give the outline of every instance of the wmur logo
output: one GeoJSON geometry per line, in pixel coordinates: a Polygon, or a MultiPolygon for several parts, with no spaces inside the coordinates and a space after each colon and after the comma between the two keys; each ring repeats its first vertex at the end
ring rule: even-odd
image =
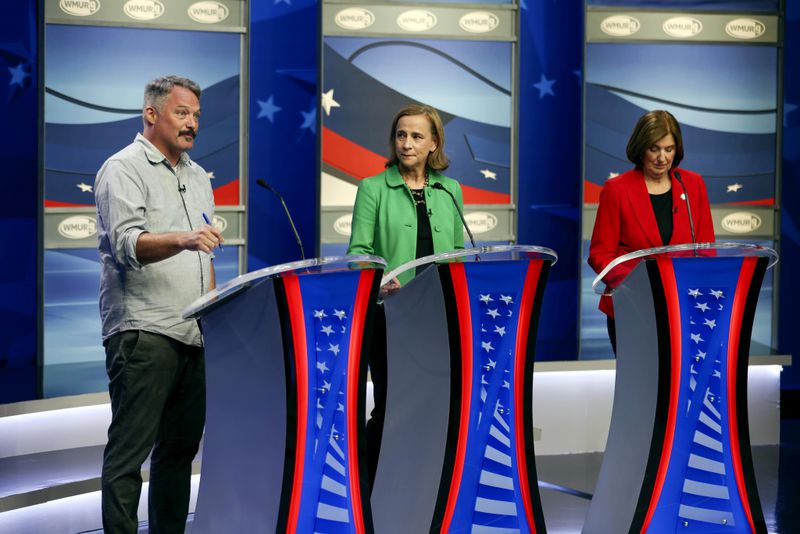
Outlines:
{"type": "Polygon", "coordinates": [[[73,16],[90,16],[98,12],[100,8],[100,4],[99,0],[59,0],[59,6],[62,11],[73,16]]]}
{"type": "Polygon", "coordinates": [[[58,233],[65,238],[77,240],[87,238],[95,235],[97,231],[95,218],[87,215],[76,215],[64,219],[57,227],[58,233]]]}
{"type": "Polygon", "coordinates": [[[225,231],[228,225],[228,223],[226,219],[215,214],[212,219],[212,226],[221,232],[225,231]]]}
{"type": "Polygon", "coordinates": [[[663,31],[668,35],[678,38],[686,38],[693,37],[701,33],[703,29],[703,26],[701,21],[692,17],[680,16],[671,18],[664,22],[662,26],[663,31]]]}
{"type": "Polygon", "coordinates": [[[757,19],[747,18],[738,18],[731,21],[726,25],[725,30],[728,35],[737,39],[754,39],[759,37],[765,33],[765,24],[757,19]]]}
{"type": "Polygon", "coordinates": [[[333,228],[336,233],[340,235],[347,236],[351,236],[352,214],[347,214],[338,218],[334,221],[333,228]]]}
{"type": "Polygon", "coordinates": [[[641,27],[640,21],[634,17],[626,15],[614,15],[606,18],[600,23],[600,27],[603,32],[612,36],[623,37],[630,36],[638,32],[641,27]]]}
{"type": "Polygon", "coordinates": [[[138,20],[153,20],[163,15],[165,8],[163,3],[159,0],[129,0],[124,4],[123,9],[124,13],[131,18],[138,20]]]}
{"type": "Polygon", "coordinates": [[[192,4],[187,11],[189,17],[196,22],[204,24],[215,24],[224,21],[229,15],[229,8],[224,4],[214,1],[202,1],[192,4]]]}
{"type": "Polygon", "coordinates": [[[482,212],[473,212],[465,214],[465,218],[470,229],[474,234],[479,234],[488,232],[494,229],[498,223],[497,217],[493,214],[486,212],[482,212]]]}
{"type": "Polygon", "coordinates": [[[762,222],[761,217],[754,213],[745,211],[731,213],[723,217],[721,221],[722,228],[732,233],[741,234],[754,232],[761,226],[762,222]]]}
{"type": "Polygon", "coordinates": [[[484,33],[489,32],[497,28],[499,24],[499,19],[495,14],[484,11],[475,11],[463,15],[459,20],[459,26],[464,30],[471,33],[484,33]]]}
{"type": "Polygon", "coordinates": [[[362,30],[372,26],[375,21],[375,15],[367,9],[356,7],[343,9],[336,13],[334,20],[335,24],[344,29],[353,30],[362,30]]]}
{"type": "Polygon", "coordinates": [[[428,30],[436,26],[437,22],[437,17],[430,11],[418,9],[404,11],[397,17],[396,21],[399,27],[408,31],[415,32],[419,32],[428,30]]]}

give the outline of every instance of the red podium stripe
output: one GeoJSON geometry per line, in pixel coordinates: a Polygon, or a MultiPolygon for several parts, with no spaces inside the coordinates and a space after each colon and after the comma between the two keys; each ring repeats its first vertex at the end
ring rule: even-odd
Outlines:
{"type": "Polygon", "coordinates": [[[525,381],[533,379],[525,375],[525,367],[527,356],[527,344],[530,318],[542,267],[542,260],[534,260],[529,263],[520,304],[515,351],[514,372],[514,399],[516,439],[515,445],[517,457],[517,471],[520,482],[521,498],[523,502],[527,521],[532,533],[536,534],[536,526],[533,513],[529,484],[525,443],[525,430],[523,417],[525,400],[524,395],[525,381]]]}
{"type": "Polygon", "coordinates": [[[462,382],[461,387],[461,408],[458,440],[454,462],[453,471],[444,517],[440,533],[447,534],[455,510],[464,468],[469,425],[470,407],[472,391],[472,361],[473,357],[471,315],[467,282],[463,263],[454,263],[449,265],[458,315],[461,349],[462,382]]]}
{"type": "Polygon", "coordinates": [[[289,274],[282,276],[286,293],[287,305],[290,319],[296,371],[297,403],[297,427],[294,471],[292,489],[286,532],[292,534],[296,533],[299,516],[302,493],[307,426],[308,412],[308,376],[306,334],[302,302],[302,296],[297,276],[289,274]]]}
{"type": "Polygon", "coordinates": [[[363,333],[363,327],[375,272],[374,270],[363,270],[360,274],[351,320],[351,330],[347,382],[347,396],[348,462],[350,485],[350,493],[353,510],[353,520],[356,533],[363,534],[365,530],[361,497],[358,458],[358,408],[359,374],[363,333]]]}
{"type": "Polygon", "coordinates": [[[680,310],[675,274],[671,258],[657,257],[657,263],[663,285],[667,309],[670,332],[670,386],[668,410],[668,416],[660,459],[653,491],[646,516],[642,526],[641,533],[646,532],[658,504],[668,470],[674,438],[677,415],[677,409],[680,380],[682,345],[681,331],[680,310]]]}
{"type": "Polygon", "coordinates": [[[744,475],[740,453],[738,435],[737,402],[737,369],[742,318],[757,261],[757,257],[747,257],[743,260],[732,306],[728,343],[727,366],[728,428],[732,462],[737,487],[742,504],[752,532],[756,532],[744,479],[744,475]]]}

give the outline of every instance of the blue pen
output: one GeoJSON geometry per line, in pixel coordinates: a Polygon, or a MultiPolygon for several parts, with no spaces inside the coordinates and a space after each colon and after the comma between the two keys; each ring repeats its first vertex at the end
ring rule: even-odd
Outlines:
{"type": "MultiPolygon", "coordinates": [[[[206,224],[213,226],[209,218],[206,214],[207,213],[202,213],[202,216],[206,224]]],[[[224,250],[223,244],[220,241],[219,246],[220,251],[224,250]]]]}

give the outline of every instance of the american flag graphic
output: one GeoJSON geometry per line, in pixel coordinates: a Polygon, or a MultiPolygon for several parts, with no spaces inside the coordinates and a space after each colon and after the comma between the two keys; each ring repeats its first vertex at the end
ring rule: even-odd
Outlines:
{"type": "Polygon", "coordinates": [[[313,351],[309,350],[309,370],[315,369],[315,386],[310,394],[315,406],[310,415],[315,419],[309,438],[313,443],[313,452],[308,476],[318,478],[319,493],[314,532],[325,533],[347,533],[354,532],[349,510],[348,480],[346,467],[348,461],[345,436],[346,375],[348,358],[347,350],[350,307],[331,307],[313,310],[313,351]]]}
{"type": "Polygon", "coordinates": [[[684,423],[691,431],[683,437],[692,441],[688,446],[679,448],[688,452],[688,457],[682,459],[686,465],[678,513],[679,525],[686,531],[704,531],[712,525],[716,528],[722,526],[735,527],[735,522],[730,492],[735,490],[735,482],[725,463],[726,447],[730,445],[723,431],[723,415],[725,403],[724,362],[727,355],[727,337],[728,329],[717,324],[727,320],[730,314],[728,295],[730,289],[715,287],[685,288],[683,308],[689,311],[688,331],[684,334],[688,337],[689,351],[684,350],[684,364],[688,369],[689,397],[685,412],[677,415],[686,419],[684,423]]]}

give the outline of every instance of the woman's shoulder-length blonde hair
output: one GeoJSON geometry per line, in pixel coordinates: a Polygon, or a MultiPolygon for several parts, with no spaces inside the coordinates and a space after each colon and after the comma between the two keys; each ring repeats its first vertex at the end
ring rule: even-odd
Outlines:
{"type": "Polygon", "coordinates": [[[399,161],[395,149],[395,140],[398,121],[404,116],[423,115],[428,118],[431,128],[431,132],[436,140],[437,147],[428,157],[426,166],[435,171],[443,171],[449,167],[449,161],[445,155],[444,149],[445,143],[445,133],[443,124],[440,116],[437,110],[430,106],[419,104],[411,104],[400,109],[395,116],[392,122],[389,139],[389,152],[390,156],[385,165],[387,167],[398,165],[399,161]]]}
{"type": "Polygon", "coordinates": [[[626,152],[628,158],[638,169],[642,168],[645,152],[658,141],[664,137],[671,134],[675,141],[675,154],[671,168],[677,167],[684,157],[684,150],[680,125],[672,114],[664,110],[655,110],[646,113],[637,121],[627,145],[626,152]]]}

